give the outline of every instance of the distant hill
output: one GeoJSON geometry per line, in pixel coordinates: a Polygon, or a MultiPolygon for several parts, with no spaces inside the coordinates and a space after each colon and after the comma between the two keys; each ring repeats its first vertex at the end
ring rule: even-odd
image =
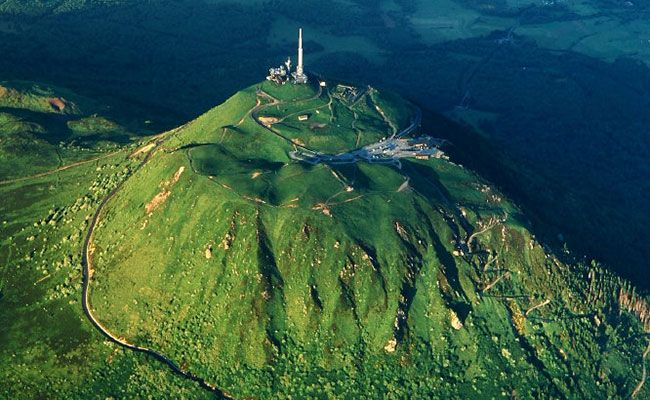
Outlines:
{"type": "Polygon", "coordinates": [[[111,108],[66,90],[31,82],[18,81],[0,82],[0,181],[46,171],[108,152],[131,142],[147,132],[145,129],[121,118],[115,121],[111,108]]]}

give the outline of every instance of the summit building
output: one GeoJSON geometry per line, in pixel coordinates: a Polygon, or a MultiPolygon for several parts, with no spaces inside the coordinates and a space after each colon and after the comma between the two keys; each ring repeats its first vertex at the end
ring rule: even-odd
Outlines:
{"type": "Polygon", "coordinates": [[[289,57],[283,64],[278,67],[269,68],[269,75],[265,78],[268,80],[280,84],[284,84],[288,82],[296,84],[304,84],[308,82],[308,76],[304,73],[303,52],[303,41],[302,28],[299,29],[297,63],[295,71],[291,72],[291,60],[289,57]]]}

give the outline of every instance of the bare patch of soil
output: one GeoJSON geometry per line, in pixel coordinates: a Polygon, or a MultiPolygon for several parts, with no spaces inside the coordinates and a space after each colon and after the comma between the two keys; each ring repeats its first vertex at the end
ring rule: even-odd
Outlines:
{"type": "Polygon", "coordinates": [[[150,143],[138,149],[128,157],[132,158],[135,157],[141,154],[149,152],[155,145],[154,143],[150,143]]]}
{"type": "Polygon", "coordinates": [[[61,98],[50,98],[49,97],[48,102],[53,109],[57,112],[62,112],[66,109],[67,104],[65,100],[61,98]]]}
{"type": "Polygon", "coordinates": [[[262,117],[258,117],[259,122],[266,126],[270,126],[278,122],[278,118],[274,117],[260,116],[262,117]]]}
{"type": "Polygon", "coordinates": [[[172,180],[171,183],[172,184],[173,184],[177,183],[183,173],[185,169],[185,167],[183,166],[181,166],[174,175],[172,180]]]}
{"type": "Polygon", "coordinates": [[[150,202],[145,205],[145,210],[147,215],[149,215],[156,209],[165,202],[171,193],[171,188],[174,184],[178,182],[186,167],[182,166],[175,173],[170,181],[165,182],[161,185],[162,189],[150,202]]]}
{"type": "Polygon", "coordinates": [[[161,205],[164,203],[171,193],[171,191],[165,190],[164,190],[160,192],[146,205],[145,206],[145,210],[147,214],[150,214],[161,205]]]}

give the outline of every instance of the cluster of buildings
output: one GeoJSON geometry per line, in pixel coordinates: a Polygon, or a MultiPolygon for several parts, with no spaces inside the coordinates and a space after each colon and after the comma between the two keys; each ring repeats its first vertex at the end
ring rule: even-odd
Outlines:
{"type": "Polygon", "coordinates": [[[425,136],[416,138],[401,138],[393,137],[384,139],[379,142],[365,146],[359,149],[345,153],[337,154],[326,154],[314,152],[305,149],[293,151],[289,154],[292,159],[312,164],[326,163],[327,164],[348,164],[363,161],[380,164],[390,164],[401,166],[400,159],[405,158],[413,158],[427,160],[431,158],[441,158],[446,159],[447,157],[440,147],[444,144],[444,140],[425,136]]]}
{"type": "Polygon", "coordinates": [[[308,82],[307,76],[304,72],[302,38],[302,27],[299,30],[298,55],[298,62],[295,71],[291,71],[292,62],[289,57],[282,65],[275,67],[269,69],[269,75],[265,78],[268,80],[280,84],[290,83],[299,84],[304,84],[308,82]]]}
{"type": "Polygon", "coordinates": [[[443,158],[444,154],[440,149],[444,141],[436,138],[425,136],[414,138],[390,138],[364,147],[365,151],[365,158],[372,160],[374,159],[391,158],[395,159],[400,158],[414,158],[418,159],[443,158]]]}
{"type": "MultiPolygon", "coordinates": [[[[363,161],[372,163],[393,164],[401,167],[400,158],[428,159],[433,158],[443,158],[447,156],[439,149],[444,141],[430,137],[402,138],[415,130],[420,124],[421,116],[419,109],[411,124],[406,128],[388,138],[384,138],[376,143],[365,146],[349,152],[338,154],[326,154],[309,150],[305,148],[299,149],[290,153],[292,159],[313,164],[323,163],[332,164],[345,164],[363,161]]],[[[302,27],[299,31],[297,64],[294,71],[292,71],[292,62],[290,57],[284,63],[277,67],[270,68],[266,79],[281,85],[288,83],[297,84],[304,84],[308,82],[308,78],[304,72],[302,38],[302,27]]],[[[339,84],[336,89],[336,97],[349,103],[354,103],[366,93],[368,88],[361,89],[351,86],[339,84]]],[[[268,128],[279,120],[274,117],[260,117],[259,122],[268,128]]],[[[302,114],[297,117],[299,121],[306,121],[310,119],[310,114],[302,114]]],[[[319,86],[326,86],[326,82],[321,81],[319,86]]]]}

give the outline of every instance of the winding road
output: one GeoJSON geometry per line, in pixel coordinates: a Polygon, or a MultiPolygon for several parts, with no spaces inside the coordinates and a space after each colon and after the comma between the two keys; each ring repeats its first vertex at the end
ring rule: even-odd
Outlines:
{"type": "MultiPolygon", "coordinates": [[[[365,161],[372,163],[385,164],[391,164],[402,167],[398,157],[388,157],[372,156],[368,150],[372,145],[367,146],[339,154],[329,154],[316,151],[287,137],[268,124],[261,121],[258,116],[259,112],[273,106],[281,105],[287,103],[276,98],[258,88],[257,94],[258,98],[258,103],[249,113],[258,125],[293,145],[298,150],[290,153],[290,157],[297,161],[302,161],[314,165],[322,163],[327,164],[347,164],[365,161]],[[259,101],[260,97],[268,98],[269,102],[263,103],[259,101]]],[[[388,118],[380,107],[375,105],[377,111],[391,128],[393,132],[389,138],[382,142],[379,142],[374,145],[379,145],[384,142],[388,143],[394,140],[408,135],[415,131],[421,124],[422,116],[421,109],[417,107],[409,125],[401,130],[388,118]]],[[[305,102],[320,98],[322,94],[323,88],[319,85],[316,94],[309,98],[297,100],[299,102],[305,102]]],[[[316,109],[331,105],[332,98],[328,88],[328,94],[330,98],[330,103],[314,108],[316,109]]],[[[313,109],[307,109],[290,115],[295,115],[303,112],[310,111],[313,109]]],[[[284,116],[279,122],[285,120],[288,116],[284,116]]],[[[354,113],[356,118],[356,112],[350,108],[350,110],[354,113]]]]}
{"type": "Polygon", "coordinates": [[[380,152],[374,150],[394,144],[396,140],[408,135],[415,131],[421,124],[422,113],[420,109],[416,107],[416,111],[409,125],[400,131],[395,131],[390,137],[379,142],[339,154],[330,154],[318,152],[303,148],[308,151],[303,152],[297,151],[290,153],[290,157],[295,160],[305,162],[314,165],[322,163],[335,165],[348,164],[364,161],[375,164],[391,164],[401,169],[401,163],[398,155],[386,156],[380,152]]]}
{"type": "MultiPolygon", "coordinates": [[[[128,178],[122,181],[103,198],[92,216],[84,240],[82,250],[82,306],[84,313],[93,326],[106,338],[112,342],[126,349],[147,355],[166,365],[170,370],[183,378],[188,379],[199,384],[199,386],[211,392],[219,399],[233,399],[230,395],[220,389],[214,384],[184,368],[162,353],[154,349],[130,343],[125,339],[110,331],[95,315],[90,299],[90,285],[93,273],[93,240],[95,231],[108,204],[123,187],[128,178]]],[[[258,103],[243,117],[241,122],[249,115],[261,126],[272,133],[286,140],[298,148],[310,153],[319,154],[305,146],[295,142],[260,121],[257,114],[262,110],[272,106],[285,103],[259,89],[258,96],[270,99],[268,103],[258,103]]],[[[118,154],[125,149],[120,150],[89,159],[77,162],[48,171],[24,177],[2,181],[0,183],[2,185],[43,177],[107,158],[118,154]]],[[[156,152],[159,146],[188,124],[186,124],[177,128],[154,137],[153,141],[130,156],[147,152],[132,173],[139,171],[152,157],[156,152]]],[[[399,137],[409,134],[419,126],[421,117],[419,108],[410,125],[401,131],[394,133],[391,137],[399,137]]],[[[322,94],[322,87],[319,86],[317,92],[314,96],[300,101],[307,101],[319,98],[322,94]]]]}
{"type": "MultiPolygon", "coordinates": [[[[187,370],[181,368],[172,360],[163,354],[153,349],[132,344],[112,333],[101,323],[93,313],[89,295],[92,272],[92,258],[93,252],[92,241],[94,234],[96,228],[107,203],[118,193],[128,179],[126,179],[121,182],[101,201],[92,218],[84,241],[82,253],[82,273],[83,277],[82,288],[82,305],[85,314],[94,327],[107,338],[111,341],[127,349],[148,355],[165,364],[175,373],[185,378],[193,381],[197,383],[202,387],[214,393],[217,398],[224,399],[232,399],[229,395],[218,388],[213,384],[187,370]]],[[[183,127],[183,126],[159,136],[157,140],[153,142],[154,146],[150,149],[142,161],[137,167],[134,172],[140,169],[150,160],[158,146],[183,127]]]]}

